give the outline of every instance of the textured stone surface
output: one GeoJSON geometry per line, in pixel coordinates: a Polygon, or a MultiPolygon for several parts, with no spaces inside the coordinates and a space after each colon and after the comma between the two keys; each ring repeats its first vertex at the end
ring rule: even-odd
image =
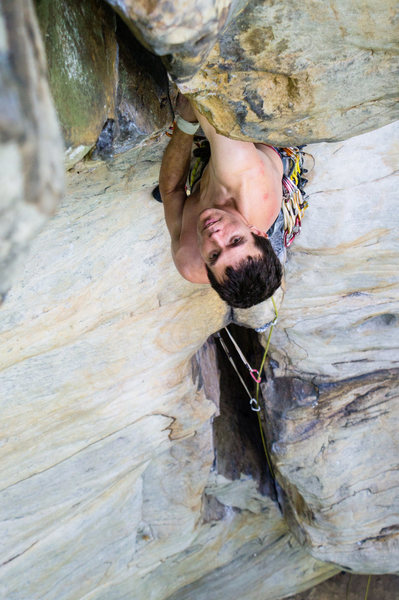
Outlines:
{"type": "Polygon", "coordinates": [[[99,153],[104,156],[130,147],[147,136],[166,128],[171,119],[166,78],[158,58],[144,50],[122,27],[117,12],[145,47],[161,57],[170,74],[184,92],[192,95],[198,107],[221,132],[233,138],[267,141],[276,145],[292,145],[323,140],[340,140],[377,128],[398,118],[398,58],[395,45],[396,15],[393,0],[386,0],[375,5],[368,0],[357,0],[351,3],[335,0],[320,13],[313,0],[274,2],[267,0],[238,0],[159,2],[123,0],[108,0],[115,11],[99,0],[81,3],[76,0],[36,0],[50,67],[50,80],[67,147],[67,166],[71,166],[87,153],[101,134],[98,146],[99,153]]]}
{"type": "Polygon", "coordinates": [[[18,267],[22,267],[26,250],[31,240],[41,228],[55,208],[63,189],[62,142],[47,83],[44,53],[31,1],[7,0],[0,3],[0,191],[0,303],[10,287],[18,267]]]}
{"type": "MultiPolygon", "coordinates": [[[[342,139],[376,128],[398,117],[398,93],[395,84],[398,66],[395,44],[395,10],[391,0],[375,5],[366,0],[357,0],[349,5],[341,0],[334,0],[320,16],[312,0],[289,2],[271,2],[267,0],[200,2],[183,0],[179,3],[120,0],[109,0],[110,4],[145,46],[160,56],[172,76],[186,93],[192,94],[198,107],[221,132],[235,138],[260,140],[279,145],[342,139]]],[[[50,82],[65,139],[67,167],[72,166],[92,148],[100,136],[97,148],[98,155],[106,156],[129,148],[153,133],[165,129],[171,120],[167,80],[159,59],[144,49],[126,30],[112,9],[99,0],[82,3],[77,0],[36,0],[38,13],[45,41],[50,71],[50,82]]]]}
{"type": "Polygon", "coordinates": [[[179,0],[172,3],[168,0],[155,1],[151,0],[106,0],[125,20],[139,40],[149,49],[156,54],[162,56],[165,63],[170,73],[175,77],[184,79],[196,72],[215,42],[219,33],[242,8],[247,4],[248,0],[179,0]]]}
{"type": "Polygon", "coordinates": [[[184,91],[193,94],[198,107],[213,123],[220,132],[235,138],[268,141],[276,145],[288,145],[328,140],[341,140],[382,126],[398,118],[398,92],[397,83],[398,61],[396,49],[397,14],[393,0],[376,3],[366,0],[358,0],[348,3],[342,0],[334,0],[321,9],[313,0],[288,1],[252,0],[221,36],[199,72],[179,87],[184,91]]]}
{"type": "MultiPolygon", "coordinates": [[[[345,573],[341,573],[314,588],[313,590],[287,598],[287,600],[342,600],[344,597],[347,600],[358,600],[365,598],[368,581],[368,576],[352,575],[345,573]]],[[[399,585],[399,577],[392,575],[384,576],[372,576],[370,581],[368,598],[371,600],[397,600],[399,585]]]]}
{"type": "Polygon", "coordinates": [[[112,10],[105,4],[97,0],[91,0],[82,3],[78,0],[36,0],[38,18],[45,44],[49,73],[49,82],[64,136],[67,167],[71,166],[94,145],[107,119],[115,117],[115,90],[117,51],[115,32],[115,17],[112,10]]]}
{"type": "Polygon", "coordinates": [[[234,588],[232,573],[237,558],[250,563],[257,590],[271,589],[271,599],[313,585],[336,571],[308,556],[290,534],[274,501],[258,493],[256,481],[246,475],[233,486],[231,480],[210,473],[214,459],[211,418],[216,413],[217,389],[211,379],[205,396],[197,367],[193,373],[190,359],[211,333],[223,326],[227,308],[208,286],[194,286],[180,278],[170,259],[168,238],[161,206],[150,198],[149,190],[157,178],[159,163],[166,139],[119,156],[111,163],[95,162],[78,165],[69,173],[69,192],[56,216],[35,243],[23,278],[13,288],[1,314],[1,372],[0,398],[3,420],[1,515],[1,595],[9,600],[89,597],[110,600],[124,597],[147,600],[150,585],[155,599],[167,598],[218,568],[224,569],[226,584],[234,588]],[[270,580],[264,574],[273,554],[270,580]]]}
{"type": "Polygon", "coordinates": [[[169,85],[166,71],[159,58],[155,56],[143,47],[133,36],[128,27],[117,17],[116,26],[116,37],[118,50],[117,75],[115,82],[116,105],[114,118],[110,118],[97,143],[94,155],[108,158],[114,154],[124,152],[137,145],[152,135],[169,127],[173,120],[173,116],[169,94],[169,85]]]}
{"type": "Polygon", "coordinates": [[[393,207],[397,182],[397,140],[398,128],[397,124],[343,143],[311,146],[317,161],[309,188],[310,206],[301,235],[292,251],[286,274],[287,288],[278,326],[273,336],[273,361],[265,390],[270,428],[269,433],[279,482],[284,490],[285,510],[293,531],[314,556],[362,573],[399,572],[399,480],[398,325],[399,271],[398,216],[393,207]]]}
{"type": "MultiPolygon", "coordinates": [[[[8,600],[148,600],[231,599],[277,599],[312,586],[344,567],[361,572],[396,572],[398,563],[398,423],[397,380],[398,218],[392,207],[396,188],[395,125],[341,144],[312,146],[317,162],[310,188],[310,210],[287,269],[287,294],[275,333],[265,391],[268,434],[280,488],[275,489],[268,476],[254,417],[226,366],[216,366],[216,350],[207,338],[232,316],[211,289],[182,281],[172,264],[161,206],[151,199],[150,191],[157,178],[165,137],[148,139],[170,114],[161,70],[148,120],[140,121],[148,80],[144,72],[131,75],[141,59],[129,55],[131,39],[114,15],[98,2],[83,5],[39,2],[43,11],[74,6],[78,27],[88,22],[88,6],[93,8],[94,57],[106,40],[111,40],[109,89],[103,116],[112,126],[101,155],[110,155],[142,143],[112,160],[80,163],[68,174],[69,190],[59,212],[35,241],[21,279],[14,285],[0,313],[1,488],[0,493],[0,595],[8,600]],[[116,58],[119,47],[119,88],[115,87],[116,58]]],[[[264,35],[277,38],[288,21],[297,27],[286,34],[302,51],[280,45],[274,59],[284,63],[272,82],[278,93],[270,103],[279,112],[285,89],[293,102],[287,117],[295,121],[295,142],[312,129],[298,124],[298,113],[311,118],[311,101],[322,111],[330,95],[337,103],[327,124],[321,112],[314,117],[318,133],[334,127],[337,138],[392,118],[390,101],[373,69],[387,79],[382,60],[391,53],[389,10],[374,6],[375,24],[339,2],[321,20],[310,4],[284,19],[286,4],[252,3],[248,10],[258,16],[259,30],[254,31],[237,19],[219,43],[226,83],[212,79],[212,55],[198,80],[208,72],[207,98],[220,113],[234,135],[265,137],[263,105],[244,78],[259,67],[256,89],[270,91],[262,22],[270,15],[272,31],[264,35]],[[309,57],[302,36],[307,21],[318,24],[309,57]],[[303,66],[321,86],[315,96],[298,76],[303,66]],[[258,67],[239,52],[230,66],[226,58],[238,45],[259,57],[258,67]],[[331,61],[330,42],[345,66],[346,80],[331,61]],[[339,95],[322,86],[338,77],[339,95]],[[356,70],[360,71],[359,97],[352,94],[356,70]],[[364,100],[363,79],[377,96],[364,100]],[[239,101],[230,84],[239,78],[239,101]],[[252,108],[245,118],[241,95],[252,108]],[[349,119],[346,101],[357,104],[349,119]],[[345,50],[347,42],[357,47],[354,53],[345,50]]],[[[50,211],[61,187],[61,144],[44,76],[45,66],[30,2],[3,2],[0,23],[2,135],[4,210],[6,261],[21,249],[50,211]]],[[[201,60],[228,13],[240,5],[216,3],[201,13],[201,26],[211,33],[201,41],[183,9],[174,30],[173,12],[164,11],[164,34],[173,36],[177,58],[163,58],[178,77],[199,65],[188,47],[196,39],[201,60]],[[178,38],[186,27],[187,46],[178,38]]],[[[159,7],[135,3],[147,18],[144,30],[149,28],[159,7]]],[[[274,316],[269,306],[259,315],[251,315],[251,325],[274,316]]],[[[145,68],[155,72],[160,63],[149,61],[145,68]]],[[[284,112],[275,126],[284,131],[284,112]]],[[[72,23],[65,18],[64,33],[72,23]]]]}
{"type": "MultiPolygon", "coordinates": [[[[207,286],[195,286],[180,278],[170,259],[168,237],[160,205],[152,200],[149,192],[158,175],[159,162],[166,138],[117,156],[113,162],[87,162],[77,165],[68,175],[69,191],[58,213],[34,243],[23,277],[12,289],[0,313],[0,398],[3,430],[1,438],[2,488],[0,494],[1,532],[0,591],[7,600],[57,600],[83,598],[93,600],[148,600],[149,588],[155,600],[211,597],[216,600],[266,597],[271,600],[311,587],[336,572],[336,566],[313,559],[289,531],[270,490],[256,445],[230,438],[233,450],[212,429],[212,419],[217,413],[218,387],[212,345],[202,351],[199,365],[190,360],[208,336],[224,324],[227,310],[207,286]]],[[[390,167],[374,176],[370,165],[367,171],[373,182],[369,198],[360,182],[365,168],[357,170],[357,155],[365,165],[371,155],[376,165],[383,165],[392,127],[346,144],[314,147],[318,166],[305,227],[292,255],[287,282],[288,295],[273,342],[276,376],[291,377],[290,365],[299,379],[322,370],[332,332],[351,328],[342,375],[330,365],[325,371],[323,382],[345,379],[389,367],[380,348],[385,342],[385,333],[372,333],[373,364],[360,373],[355,362],[360,343],[353,320],[363,297],[346,295],[361,284],[355,277],[356,261],[372,269],[369,252],[386,262],[385,245],[395,224],[384,216],[382,199],[374,228],[387,230],[372,247],[356,230],[363,226],[338,210],[337,201],[327,203],[332,234],[322,237],[326,208],[322,198],[330,195],[332,177],[340,178],[346,211],[390,194],[394,188],[390,167]],[[315,295],[315,281],[325,280],[324,257],[339,256],[340,248],[348,260],[344,284],[341,261],[331,266],[324,296],[315,295]],[[320,168],[326,155],[336,158],[334,173],[320,168]],[[333,229],[334,218],[354,231],[333,229]],[[299,337],[301,330],[307,333],[305,353],[299,337]],[[348,320],[342,323],[341,302],[348,320]]],[[[338,523],[336,511],[324,514],[325,558],[332,557],[331,535],[347,551],[346,536],[353,545],[352,525],[356,534],[392,526],[392,501],[378,516],[376,503],[384,495],[370,494],[369,523],[355,521],[364,511],[362,493],[350,497],[338,523]]],[[[309,463],[324,431],[317,426],[314,445],[300,438],[290,461],[274,452],[279,473],[289,481],[291,467],[307,450],[309,458],[301,464],[305,486],[313,493],[311,476],[320,468],[326,491],[341,499],[342,469],[349,479],[353,491],[359,490],[352,454],[342,455],[344,469],[333,468],[334,454],[328,449],[323,467],[309,463]]],[[[386,483],[380,476],[382,447],[394,422],[372,420],[351,429],[355,444],[361,434],[364,469],[368,468],[376,490],[386,483]],[[364,443],[369,434],[381,448],[364,443]]],[[[362,310],[370,317],[385,309],[396,292],[390,280],[384,288],[376,283],[362,310]]],[[[366,565],[386,554],[389,539],[367,542],[366,565]]],[[[329,399],[337,412],[354,399],[344,382],[335,388],[350,395],[329,399]]],[[[237,417],[221,403],[220,413],[227,423],[221,430],[237,436],[231,420],[237,417]]],[[[346,421],[342,418],[331,432],[339,452],[346,421]]],[[[312,407],[306,406],[294,415],[305,419],[312,407]]],[[[386,448],[386,462],[392,460],[392,445],[386,448]]],[[[294,435],[302,423],[293,421],[294,435]]],[[[283,431],[288,419],[281,415],[283,431]]]]}
{"type": "Polygon", "coordinates": [[[139,44],[126,26],[107,4],[99,0],[91,0],[83,3],[77,0],[37,0],[37,12],[46,48],[51,89],[64,136],[66,167],[71,168],[96,145],[96,156],[110,157],[116,152],[125,151],[157,132],[168,127],[173,119],[168,94],[168,82],[166,72],[160,60],[139,44]]]}

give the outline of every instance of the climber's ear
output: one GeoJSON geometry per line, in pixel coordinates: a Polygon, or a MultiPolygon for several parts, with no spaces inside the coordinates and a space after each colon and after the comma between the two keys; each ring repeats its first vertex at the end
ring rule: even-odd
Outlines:
{"type": "Polygon", "coordinates": [[[251,232],[252,232],[256,235],[266,238],[268,237],[267,233],[264,232],[252,225],[250,226],[251,232]]]}

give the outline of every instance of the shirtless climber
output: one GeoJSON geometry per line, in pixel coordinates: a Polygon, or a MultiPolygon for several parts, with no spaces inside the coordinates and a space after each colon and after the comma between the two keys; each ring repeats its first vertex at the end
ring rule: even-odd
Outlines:
{"type": "Polygon", "coordinates": [[[159,187],[164,207],[166,223],[170,234],[173,260],[180,274],[186,279],[194,283],[209,283],[231,307],[247,308],[270,297],[280,285],[282,273],[281,265],[265,233],[275,221],[281,210],[283,165],[280,156],[272,147],[262,144],[232,140],[217,133],[204,117],[194,110],[187,99],[179,94],[177,106],[177,124],[163,158],[160,172],[159,187]],[[193,189],[191,195],[187,196],[185,186],[190,164],[195,126],[199,122],[210,144],[211,156],[199,182],[193,189]]]}

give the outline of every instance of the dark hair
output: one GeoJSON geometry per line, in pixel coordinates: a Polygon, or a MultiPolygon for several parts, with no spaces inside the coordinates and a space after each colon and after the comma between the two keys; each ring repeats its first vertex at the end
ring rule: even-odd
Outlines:
{"type": "Polygon", "coordinates": [[[225,276],[222,282],[218,282],[208,266],[206,268],[210,284],[224,301],[234,308],[248,308],[263,301],[272,296],[281,283],[282,273],[282,266],[273,249],[269,240],[251,232],[254,238],[255,246],[261,250],[262,257],[255,257],[249,256],[240,261],[236,268],[230,266],[226,267],[225,276]]]}

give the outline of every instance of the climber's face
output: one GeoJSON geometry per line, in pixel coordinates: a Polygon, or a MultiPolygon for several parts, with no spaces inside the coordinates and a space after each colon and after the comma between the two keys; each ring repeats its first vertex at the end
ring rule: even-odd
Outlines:
{"type": "Polygon", "coordinates": [[[202,259],[212,272],[218,281],[223,280],[226,267],[230,266],[235,267],[241,261],[249,256],[260,257],[262,252],[256,247],[252,233],[263,235],[259,230],[247,224],[244,218],[238,213],[215,208],[210,208],[202,212],[199,216],[197,227],[198,245],[202,259]]]}

